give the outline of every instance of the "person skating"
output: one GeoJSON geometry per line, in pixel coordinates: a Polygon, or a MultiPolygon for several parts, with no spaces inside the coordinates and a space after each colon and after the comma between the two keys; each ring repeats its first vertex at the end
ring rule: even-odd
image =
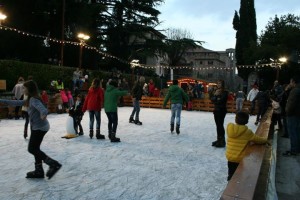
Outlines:
{"type": "Polygon", "coordinates": [[[145,79],[142,75],[137,82],[135,84],[132,89],[131,95],[132,95],[133,106],[133,110],[130,116],[129,123],[134,123],[138,125],[142,125],[142,123],[139,119],[140,107],[140,101],[142,98],[143,92],[143,88],[145,81],[145,79]],[[134,118],[135,115],[135,120],[134,118]]]}
{"type": "Polygon", "coordinates": [[[105,139],[105,136],[101,134],[100,133],[101,114],[101,110],[103,103],[104,99],[104,95],[103,90],[100,86],[100,80],[96,77],[92,82],[91,87],[90,87],[83,106],[82,110],[84,113],[87,109],[89,112],[89,117],[90,121],[89,123],[90,133],[89,135],[92,140],[94,133],[94,118],[96,118],[96,138],[99,139],[105,139]]]}
{"type": "Polygon", "coordinates": [[[115,80],[111,80],[107,86],[104,97],[104,106],[105,112],[107,116],[108,120],[108,136],[112,143],[113,142],[120,142],[120,138],[118,138],[117,139],[116,134],[118,123],[118,112],[117,114],[118,101],[119,97],[123,96],[129,93],[125,90],[122,91],[118,89],[118,84],[115,80]]]}
{"type": "Polygon", "coordinates": [[[178,80],[173,80],[173,85],[169,87],[168,92],[164,100],[163,107],[165,108],[168,101],[171,99],[171,111],[170,130],[172,134],[174,130],[175,116],[176,118],[176,133],[179,134],[180,132],[181,111],[182,109],[183,101],[187,102],[189,101],[189,97],[188,96],[183,90],[183,89],[178,86],[178,80]]]}
{"type": "Polygon", "coordinates": [[[31,80],[24,83],[24,94],[28,95],[28,100],[6,100],[0,99],[0,102],[10,105],[19,106],[25,105],[28,106],[28,113],[31,125],[31,133],[29,141],[28,148],[29,153],[33,154],[35,161],[35,170],[27,173],[26,178],[44,178],[43,162],[50,166],[46,174],[46,175],[50,180],[54,176],[56,172],[60,169],[62,165],[57,161],[51,158],[42,151],[41,152],[40,146],[46,133],[47,133],[50,127],[47,117],[48,111],[43,104],[41,99],[39,95],[38,88],[34,81],[31,80]]]}

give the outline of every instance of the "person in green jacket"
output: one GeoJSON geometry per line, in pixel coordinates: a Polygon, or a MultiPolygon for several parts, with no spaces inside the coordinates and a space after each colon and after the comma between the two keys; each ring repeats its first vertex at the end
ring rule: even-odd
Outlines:
{"type": "Polygon", "coordinates": [[[120,138],[118,138],[116,137],[116,133],[118,122],[118,117],[117,110],[118,100],[120,96],[124,96],[128,94],[128,91],[122,90],[122,91],[118,89],[118,85],[116,81],[115,80],[111,80],[107,86],[104,97],[104,106],[105,112],[107,116],[108,120],[108,131],[109,135],[108,136],[112,143],[113,142],[120,142],[120,138]]]}
{"type": "Polygon", "coordinates": [[[183,102],[183,101],[187,102],[189,101],[189,97],[188,96],[183,90],[183,89],[178,86],[178,80],[173,80],[173,85],[169,87],[168,93],[167,94],[164,100],[163,107],[165,108],[168,101],[171,100],[171,113],[170,130],[172,134],[174,130],[174,126],[175,118],[176,116],[176,133],[179,134],[180,132],[180,127],[181,113],[183,102]]]}

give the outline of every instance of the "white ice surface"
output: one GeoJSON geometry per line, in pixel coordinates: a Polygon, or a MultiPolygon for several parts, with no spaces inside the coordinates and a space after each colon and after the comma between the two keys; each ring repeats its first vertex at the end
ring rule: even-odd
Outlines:
{"type": "MultiPolygon", "coordinates": [[[[166,200],[197,200],[201,199],[208,200],[219,199],[227,183],[227,162],[224,154],[226,148],[213,148],[210,143],[216,139],[216,130],[212,112],[182,111],[181,126],[181,131],[180,135],[170,133],[169,129],[170,117],[170,110],[141,108],[140,119],[143,123],[142,127],[128,122],[132,107],[122,107],[118,109],[119,121],[117,136],[121,138],[121,143],[111,143],[108,139],[102,140],[90,139],[88,135],[89,127],[88,113],[85,113],[82,123],[85,132],[83,136],[67,140],[60,137],[66,134],[66,124],[67,114],[49,114],[48,118],[51,127],[44,139],[41,148],[45,153],[57,160],[63,165],[60,171],[50,180],[46,179],[36,180],[25,178],[26,173],[34,169],[34,157],[27,152],[28,139],[24,141],[23,134],[24,120],[0,120],[0,185],[0,199],[7,200],[30,199],[34,200],[41,199],[66,200],[70,199],[129,200],[157,199],[166,200]]],[[[107,135],[107,118],[103,110],[101,116],[101,133],[107,135]]],[[[234,114],[227,113],[225,120],[225,127],[229,121],[234,122],[234,114]]],[[[251,117],[248,125],[255,131],[254,122],[255,118],[251,117]]],[[[49,167],[44,164],[44,171],[49,167]]]]}

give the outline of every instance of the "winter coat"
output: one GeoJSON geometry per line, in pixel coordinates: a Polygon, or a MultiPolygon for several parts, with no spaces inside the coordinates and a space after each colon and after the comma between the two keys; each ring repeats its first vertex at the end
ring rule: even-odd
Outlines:
{"type": "Polygon", "coordinates": [[[24,93],[23,84],[25,83],[22,81],[20,82],[18,82],[14,87],[12,91],[13,94],[14,92],[14,96],[17,100],[21,99],[21,98],[24,93]]]}
{"type": "Polygon", "coordinates": [[[60,91],[61,98],[63,103],[67,103],[68,101],[68,97],[65,91],[63,90],[60,91]]]}
{"type": "Polygon", "coordinates": [[[300,83],[298,83],[295,88],[292,89],[288,97],[288,98],[285,111],[286,111],[286,116],[291,116],[300,117],[300,108],[299,104],[300,100],[300,83]]]}
{"type": "Polygon", "coordinates": [[[182,88],[181,88],[177,85],[173,85],[169,87],[168,92],[164,100],[163,106],[165,107],[170,98],[171,100],[171,104],[183,104],[183,100],[184,101],[187,103],[189,100],[189,99],[188,95],[184,92],[182,88]]]}
{"type": "Polygon", "coordinates": [[[149,91],[149,95],[152,96],[153,96],[155,88],[155,87],[154,83],[149,83],[148,85],[149,91]]]}
{"type": "Polygon", "coordinates": [[[101,111],[101,109],[103,104],[104,98],[104,94],[102,88],[98,87],[99,88],[95,88],[91,87],[88,92],[87,96],[86,96],[82,110],[84,113],[86,110],[93,111],[101,111]]]}
{"type": "Polygon", "coordinates": [[[267,108],[271,103],[271,101],[269,95],[267,91],[263,92],[265,91],[259,91],[255,98],[254,97],[253,101],[257,101],[257,105],[261,108],[267,108]]]}
{"type": "Polygon", "coordinates": [[[117,112],[118,97],[126,95],[128,94],[128,91],[122,90],[122,91],[115,87],[111,85],[107,85],[107,88],[105,92],[104,99],[104,106],[105,112],[117,112]]]}
{"type": "Polygon", "coordinates": [[[241,125],[230,123],[227,126],[227,136],[226,155],[227,161],[239,163],[243,158],[245,155],[245,150],[247,145],[250,141],[255,143],[258,144],[263,144],[267,142],[267,138],[261,137],[257,135],[256,135],[245,125],[241,125]]]}
{"type": "Polygon", "coordinates": [[[214,112],[227,112],[227,105],[228,95],[228,91],[223,91],[222,93],[217,95],[213,95],[211,98],[212,103],[213,101],[214,107],[214,112]]]}
{"type": "Polygon", "coordinates": [[[253,101],[257,94],[258,94],[259,90],[255,88],[252,88],[248,94],[247,99],[249,101],[253,101]]]}
{"type": "Polygon", "coordinates": [[[131,94],[133,98],[136,98],[136,100],[140,100],[142,99],[143,91],[143,85],[140,85],[142,84],[138,81],[139,82],[136,82],[132,89],[131,94]]]}

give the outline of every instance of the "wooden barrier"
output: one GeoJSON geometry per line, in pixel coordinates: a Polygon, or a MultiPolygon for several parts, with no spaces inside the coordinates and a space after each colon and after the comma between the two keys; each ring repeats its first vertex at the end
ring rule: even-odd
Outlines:
{"type": "MultiPolygon", "coordinates": [[[[192,110],[201,111],[207,111],[212,112],[214,108],[214,104],[208,99],[193,99],[192,102],[192,110]]],[[[156,108],[162,108],[164,98],[160,97],[142,97],[142,101],[141,99],[140,104],[141,107],[156,108]]],[[[227,104],[227,108],[228,112],[233,113],[237,112],[236,111],[236,105],[235,101],[228,101],[227,104]]],[[[124,105],[127,106],[132,106],[132,97],[130,96],[124,96],[124,105]]],[[[243,109],[246,110],[250,110],[251,104],[251,102],[247,101],[245,101],[243,105],[243,109]]],[[[170,108],[170,102],[168,102],[166,108],[170,108]]]]}
{"type": "Polygon", "coordinates": [[[57,112],[57,109],[59,104],[61,105],[63,104],[60,93],[57,93],[49,97],[48,108],[49,113],[53,113],[57,112]]]}
{"type": "MultiPolygon", "coordinates": [[[[214,108],[214,104],[208,99],[193,99],[192,102],[192,110],[201,111],[205,111],[212,112],[214,108]]],[[[162,108],[164,99],[163,97],[147,97],[143,96],[141,101],[140,102],[140,107],[157,108],[162,108]]],[[[59,93],[51,95],[49,95],[49,99],[48,106],[49,113],[53,113],[57,112],[57,108],[58,104],[62,104],[61,98],[59,93]]],[[[227,104],[227,108],[228,112],[233,113],[237,112],[236,111],[236,106],[235,101],[228,101],[227,104]]],[[[124,106],[132,106],[132,97],[130,96],[124,96],[124,106]]],[[[245,101],[243,105],[243,109],[250,110],[251,104],[250,102],[246,101],[245,101]]],[[[166,106],[167,109],[171,108],[170,107],[170,102],[168,102],[166,106]]],[[[186,105],[183,105],[183,109],[186,109],[186,105]]],[[[2,112],[7,112],[3,110],[2,112]]]]}
{"type": "MultiPolygon", "coordinates": [[[[223,200],[233,200],[231,199],[239,200],[241,199],[246,200],[250,200],[254,199],[256,188],[260,174],[260,171],[264,157],[267,147],[266,145],[248,145],[246,149],[246,154],[244,158],[240,163],[236,171],[231,179],[228,183],[220,199],[223,200]]],[[[271,122],[271,118],[273,110],[270,108],[261,120],[260,124],[257,129],[256,134],[260,136],[267,137],[269,133],[271,122]]]]}

